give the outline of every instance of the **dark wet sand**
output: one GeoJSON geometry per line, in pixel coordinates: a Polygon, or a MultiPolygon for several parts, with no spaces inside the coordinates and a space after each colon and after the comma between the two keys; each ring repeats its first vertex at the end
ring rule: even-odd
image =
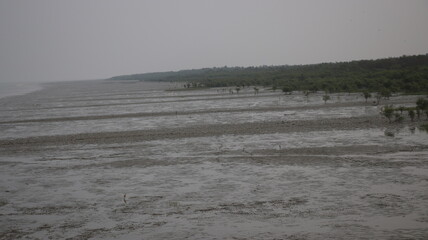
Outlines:
{"type": "MultiPolygon", "coordinates": [[[[77,128],[75,134],[38,135],[0,138],[0,177],[0,239],[426,239],[428,234],[428,134],[417,127],[428,122],[423,119],[413,122],[407,118],[401,123],[390,124],[378,114],[369,114],[364,116],[314,119],[284,120],[273,119],[269,121],[210,124],[200,122],[184,127],[162,127],[153,129],[86,133],[77,128]]],[[[360,98],[343,102],[336,101],[325,104],[316,101],[292,106],[267,105],[262,107],[222,107],[226,102],[244,99],[251,101],[276,100],[281,94],[260,91],[262,96],[256,97],[249,91],[237,97],[220,94],[215,90],[204,90],[192,92],[163,92],[155,85],[150,85],[151,91],[145,91],[146,86],[139,83],[124,84],[100,82],[84,83],[64,83],[40,92],[2,101],[0,128],[11,133],[27,126],[34,128],[39,124],[62,124],[66,127],[75,121],[97,125],[95,120],[136,118],[142,121],[153,116],[169,118],[207,114],[211,116],[228,112],[262,114],[285,111],[319,111],[325,109],[334,109],[338,112],[347,107],[363,107],[371,105],[360,98]],[[49,115],[54,109],[86,108],[96,101],[115,99],[117,106],[130,104],[127,100],[145,100],[161,103],[164,96],[170,104],[183,104],[195,101],[185,98],[195,98],[203,102],[204,96],[216,106],[212,109],[202,110],[114,113],[91,115],[53,117],[49,115]],[[21,117],[20,111],[46,112],[46,117],[21,117]]],[[[416,98],[397,96],[384,103],[399,105],[412,104],[416,98]]],[[[155,103],[146,102],[141,105],[150,105],[155,103]]]]}
{"type": "MultiPolygon", "coordinates": [[[[298,132],[319,131],[348,130],[378,128],[387,125],[388,121],[377,116],[372,117],[361,117],[338,119],[305,120],[297,121],[271,122],[263,122],[236,124],[201,125],[184,128],[178,128],[132,131],[108,132],[89,133],[83,134],[30,137],[10,140],[0,140],[0,147],[28,147],[34,145],[48,145],[71,144],[101,144],[124,143],[169,139],[173,139],[230,135],[245,135],[298,132]]],[[[419,123],[412,123],[413,126],[419,123]]]]}

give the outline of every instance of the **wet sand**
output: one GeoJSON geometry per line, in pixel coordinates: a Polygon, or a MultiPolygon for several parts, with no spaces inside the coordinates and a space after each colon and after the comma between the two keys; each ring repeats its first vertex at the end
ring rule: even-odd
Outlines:
{"type": "MultiPolygon", "coordinates": [[[[256,97],[251,89],[243,89],[241,93],[232,95],[216,89],[207,89],[192,91],[164,91],[174,88],[174,84],[159,85],[155,83],[92,81],[50,85],[46,89],[23,96],[1,99],[0,118],[0,163],[1,167],[0,202],[0,239],[278,239],[426,239],[428,235],[428,134],[418,126],[428,122],[423,118],[412,123],[404,113],[404,122],[391,124],[379,114],[380,106],[374,106],[356,94],[332,95],[332,101],[323,104],[322,94],[313,94],[306,98],[301,94],[286,95],[262,89],[256,97]]],[[[381,104],[413,106],[418,96],[395,96],[381,104]]]]}

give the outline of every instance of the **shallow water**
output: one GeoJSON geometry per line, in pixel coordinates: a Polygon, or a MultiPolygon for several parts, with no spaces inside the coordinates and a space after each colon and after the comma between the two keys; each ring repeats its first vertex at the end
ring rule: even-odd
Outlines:
{"type": "MultiPolygon", "coordinates": [[[[106,239],[303,239],[423,239],[428,236],[428,145],[428,133],[417,128],[415,124],[408,121],[400,125],[386,125],[382,127],[339,130],[292,131],[284,133],[256,134],[227,134],[216,136],[105,143],[100,141],[89,144],[70,143],[58,145],[54,143],[31,146],[0,146],[0,239],[43,239],[47,238],[106,239]]],[[[0,121],[9,123],[0,123],[1,139],[97,132],[122,131],[174,128],[189,129],[193,126],[216,124],[242,124],[254,122],[317,120],[336,118],[345,120],[355,116],[372,118],[378,115],[378,108],[370,105],[331,107],[321,101],[322,95],[312,95],[308,100],[299,94],[286,96],[264,90],[256,98],[250,90],[232,96],[213,89],[194,91],[163,91],[162,89],[175,88],[174,84],[98,82],[54,84],[45,90],[14,98],[13,102],[2,102],[0,121]],[[121,118],[107,117],[97,120],[89,120],[12,123],[18,120],[45,118],[151,112],[192,111],[223,108],[246,111],[217,112],[121,118]],[[271,108],[280,105],[295,107],[305,106],[305,109],[252,111],[251,107],[271,108]],[[94,103],[106,106],[86,107],[94,103]],[[167,103],[149,103],[151,102],[176,101],[167,103]]],[[[357,103],[365,100],[355,95],[333,96],[333,102],[357,103]]],[[[391,99],[406,105],[415,99],[404,96],[391,99]]]]}

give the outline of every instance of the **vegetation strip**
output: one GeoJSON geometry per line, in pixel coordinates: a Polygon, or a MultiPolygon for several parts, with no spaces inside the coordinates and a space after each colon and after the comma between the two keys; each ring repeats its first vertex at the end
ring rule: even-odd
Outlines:
{"type": "Polygon", "coordinates": [[[163,72],[127,75],[112,77],[111,80],[130,80],[176,82],[182,82],[185,88],[245,86],[272,86],[273,90],[282,88],[284,92],[297,91],[307,91],[314,92],[322,90],[328,92],[359,92],[363,91],[376,92],[400,92],[415,93],[428,92],[428,54],[423,55],[409,56],[372,60],[363,60],[347,62],[312,64],[308,65],[282,66],[236,67],[210,68],[191,70],[184,70],[176,72],[163,72]]]}

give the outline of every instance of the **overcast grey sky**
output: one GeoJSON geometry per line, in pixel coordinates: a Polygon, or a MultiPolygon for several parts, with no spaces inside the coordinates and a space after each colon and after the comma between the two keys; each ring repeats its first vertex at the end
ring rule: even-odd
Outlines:
{"type": "Polygon", "coordinates": [[[367,59],[428,53],[428,0],[315,0],[311,1],[237,0],[151,0],[5,0],[0,0],[0,81],[50,81],[107,78],[116,75],[220,66],[245,66],[299,64],[367,59]]]}

